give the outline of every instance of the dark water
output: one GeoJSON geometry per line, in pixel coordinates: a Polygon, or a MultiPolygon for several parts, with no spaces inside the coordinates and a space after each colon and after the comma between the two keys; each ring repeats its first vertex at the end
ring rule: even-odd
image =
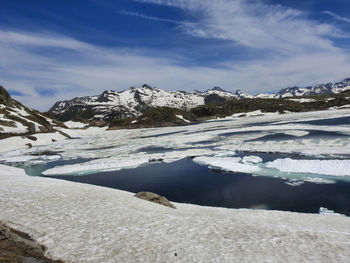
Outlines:
{"type": "Polygon", "coordinates": [[[278,133],[277,131],[277,133],[266,135],[255,139],[249,140],[245,140],[246,142],[263,141],[271,141],[290,140],[294,140],[298,138],[299,137],[283,133],[278,133]]]}
{"type": "Polygon", "coordinates": [[[135,137],[138,138],[151,138],[163,136],[167,136],[177,134],[182,133],[188,130],[182,130],[180,131],[170,132],[166,133],[162,133],[153,135],[145,136],[135,137]]]}
{"type": "MultiPolygon", "coordinates": [[[[332,131],[312,130],[304,130],[309,132],[309,134],[302,136],[296,136],[277,131],[271,132],[271,134],[266,135],[253,139],[249,140],[245,140],[245,142],[264,141],[273,141],[290,140],[311,139],[330,139],[345,138],[349,138],[349,135],[337,132],[332,131]]],[[[237,135],[237,133],[229,133],[229,135],[237,135]]]]}
{"type": "MultiPolygon", "coordinates": [[[[305,183],[297,187],[289,186],[281,179],[265,177],[255,177],[247,174],[237,173],[230,173],[210,171],[207,167],[196,164],[190,159],[185,159],[169,164],[157,163],[133,169],[78,176],[54,176],[54,178],[114,188],[132,192],[149,191],[164,195],[171,201],[201,205],[234,208],[254,208],[311,213],[318,213],[320,206],[326,207],[340,213],[350,216],[350,183],[344,182],[338,182],[334,184],[325,184],[321,185],[310,183],[305,183]]],[[[269,159],[268,154],[262,159],[269,159]]]]}
{"type": "Polygon", "coordinates": [[[348,117],[331,118],[327,119],[313,120],[309,121],[305,121],[293,122],[294,123],[308,124],[315,125],[350,125],[350,116],[346,116],[348,117]]]}

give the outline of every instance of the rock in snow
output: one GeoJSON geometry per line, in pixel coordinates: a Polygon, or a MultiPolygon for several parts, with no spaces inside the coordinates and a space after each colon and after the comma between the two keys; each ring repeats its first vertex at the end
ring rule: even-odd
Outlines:
{"type": "Polygon", "coordinates": [[[152,202],[166,206],[170,207],[175,209],[176,208],[173,204],[168,201],[168,199],[163,196],[161,196],[157,194],[150,192],[140,192],[136,194],[135,197],[152,202]]]}

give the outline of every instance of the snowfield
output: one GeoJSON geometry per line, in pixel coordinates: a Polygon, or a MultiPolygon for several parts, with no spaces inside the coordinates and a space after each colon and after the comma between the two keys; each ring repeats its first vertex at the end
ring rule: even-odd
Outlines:
{"type": "Polygon", "coordinates": [[[323,215],[258,210],[214,208],[175,203],[177,210],[135,198],[131,193],[95,186],[47,178],[26,176],[21,169],[0,165],[0,221],[16,229],[27,232],[36,240],[47,248],[47,256],[69,262],[236,262],[349,262],[350,254],[350,218],[342,216],[330,216],[322,210],[323,215]]]}

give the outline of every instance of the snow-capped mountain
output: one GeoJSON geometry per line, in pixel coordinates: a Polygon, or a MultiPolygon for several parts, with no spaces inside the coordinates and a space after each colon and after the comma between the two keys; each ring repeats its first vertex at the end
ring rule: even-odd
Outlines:
{"type": "Polygon", "coordinates": [[[121,92],[111,91],[104,91],[101,95],[77,98],[70,100],[56,102],[49,112],[59,119],[64,121],[70,119],[71,115],[78,116],[82,116],[99,120],[109,121],[113,119],[128,117],[140,116],[144,110],[151,107],[166,107],[177,108],[183,110],[188,110],[200,105],[216,102],[221,102],[231,98],[239,99],[245,96],[251,97],[249,94],[243,93],[234,94],[217,87],[203,92],[197,91],[193,92],[177,91],[168,91],[157,88],[153,88],[145,84],[139,88],[133,87],[121,92]]]}
{"type": "Polygon", "coordinates": [[[338,83],[334,83],[320,84],[319,85],[302,88],[298,87],[291,87],[285,88],[281,90],[273,95],[273,98],[281,98],[297,96],[305,96],[323,94],[336,94],[350,89],[350,78],[348,78],[338,83]]]}
{"type": "Polygon", "coordinates": [[[231,98],[237,99],[252,98],[260,98],[264,99],[279,98],[323,94],[332,94],[341,92],[350,89],[350,77],[338,83],[332,84],[322,84],[311,87],[289,87],[281,90],[274,94],[258,94],[253,96],[239,89],[234,93],[225,90],[218,87],[215,87],[204,92],[200,91],[189,92],[181,91],[167,91],[162,89],[150,87],[146,84],[139,88],[133,87],[121,92],[111,91],[104,91],[101,95],[76,98],[71,100],[59,101],[48,111],[56,118],[62,121],[70,120],[73,117],[80,117],[86,119],[91,119],[107,121],[120,118],[140,116],[145,110],[151,107],[167,107],[188,110],[196,107],[200,105],[223,102],[231,98]]]}

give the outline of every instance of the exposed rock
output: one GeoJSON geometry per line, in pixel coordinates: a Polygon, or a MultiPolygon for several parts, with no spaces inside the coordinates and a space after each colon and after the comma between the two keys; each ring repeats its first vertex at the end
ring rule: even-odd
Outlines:
{"type": "Polygon", "coordinates": [[[33,141],[37,141],[37,138],[34,136],[29,135],[24,137],[26,138],[33,141]]]}
{"type": "Polygon", "coordinates": [[[24,262],[43,263],[62,263],[62,261],[53,260],[49,259],[44,256],[45,248],[36,242],[27,234],[8,227],[0,223],[0,263],[12,263],[16,262],[20,263],[24,262]]]}
{"type": "Polygon", "coordinates": [[[135,197],[152,202],[166,206],[170,207],[174,209],[176,208],[173,204],[168,201],[167,198],[164,197],[154,193],[150,192],[140,192],[136,194],[135,197]]]}

